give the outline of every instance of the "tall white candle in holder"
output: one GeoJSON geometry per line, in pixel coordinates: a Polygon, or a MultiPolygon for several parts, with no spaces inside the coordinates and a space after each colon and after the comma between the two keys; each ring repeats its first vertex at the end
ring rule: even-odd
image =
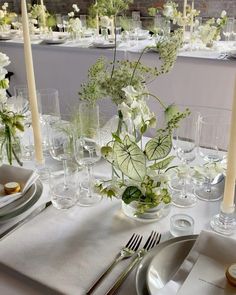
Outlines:
{"type": "Polygon", "coordinates": [[[227,213],[229,214],[234,212],[234,198],[235,190],[236,168],[236,77],[235,80],[235,85],[232,110],[231,118],[230,137],[228,149],[227,164],[227,169],[225,182],[224,195],[223,200],[221,206],[221,210],[223,213],[227,213]]]}
{"type": "Polygon", "coordinates": [[[194,6],[194,1],[192,1],[192,5],[191,18],[190,30],[191,36],[192,37],[193,32],[194,18],[193,14],[194,6]]]}
{"type": "Polygon", "coordinates": [[[27,80],[29,96],[30,107],[32,119],[32,123],[34,138],[35,158],[38,165],[43,164],[44,160],[43,158],[42,143],[42,139],[40,125],[40,119],[38,109],[35,80],[32,53],[30,38],[28,16],[27,11],[26,0],[21,0],[22,22],[23,32],[24,44],[25,64],[26,68],[27,80]]]}
{"type": "Polygon", "coordinates": [[[45,13],[44,4],[43,0],[41,0],[42,15],[42,22],[44,29],[46,26],[46,17],[45,13]]]}
{"type": "Polygon", "coordinates": [[[183,18],[184,22],[183,27],[183,33],[185,37],[185,35],[186,23],[185,25],[187,13],[186,11],[187,7],[187,0],[184,0],[183,13],[183,18]]]}

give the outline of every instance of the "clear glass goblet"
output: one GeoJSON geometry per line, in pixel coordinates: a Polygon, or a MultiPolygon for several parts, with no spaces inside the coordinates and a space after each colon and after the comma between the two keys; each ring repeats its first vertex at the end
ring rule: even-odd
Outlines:
{"type": "Polygon", "coordinates": [[[202,183],[195,187],[195,193],[199,199],[206,201],[215,201],[221,199],[223,192],[222,185],[220,185],[224,178],[222,174],[217,175],[212,172],[212,169],[208,169],[208,167],[215,167],[211,164],[222,162],[225,158],[227,149],[229,135],[230,117],[230,111],[222,110],[221,114],[204,116],[200,118],[199,123],[199,139],[198,154],[205,162],[205,171],[202,183]]]}
{"type": "Polygon", "coordinates": [[[71,134],[72,127],[70,123],[62,120],[58,120],[60,121],[55,122],[50,126],[51,130],[50,135],[50,153],[53,159],[60,161],[62,160],[64,173],[63,174],[63,182],[57,183],[55,187],[52,189],[55,196],[64,196],[63,200],[61,197],[56,201],[61,203],[56,205],[60,208],[68,208],[75,204],[75,197],[74,197],[77,193],[78,188],[71,184],[68,173],[68,161],[73,159],[74,154],[73,137],[71,134]]]}
{"type": "Polygon", "coordinates": [[[100,139],[99,116],[99,106],[85,102],[79,105],[80,127],[80,135],[75,138],[75,157],[78,164],[87,168],[87,180],[81,183],[81,189],[80,194],[78,198],[78,204],[82,206],[91,206],[97,203],[101,200],[101,196],[95,193],[93,189],[94,180],[93,173],[93,167],[95,163],[99,161],[101,157],[100,148],[100,139]]]}
{"type": "Polygon", "coordinates": [[[187,180],[189,176],[189,166],[188,164],[194,160],[196,156],[195,149],[197,144],[198,122],[198,113],[193,112],[180,123],[180,125],[176,131],[176,136],[175,147],[177,156],[181,161],[183,168],[179,167],[183,171],[180,181],[182,188],[181,190],[174,191],[172,195],[172,202],[175,206],[182,207],[191,207],[195,205],[197,200],[196,196],[192,192],[187,184],[187,180]]]}

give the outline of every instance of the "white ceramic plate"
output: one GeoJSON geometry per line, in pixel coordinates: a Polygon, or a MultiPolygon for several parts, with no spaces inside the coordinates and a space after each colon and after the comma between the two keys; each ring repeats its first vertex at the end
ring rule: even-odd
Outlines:
{"type": "MultiPolygon", "coordinates": [[[[187,236],[174,238],[161,243],[149,251],[142,260],[138,266],[136,273],[136,277],[135,282],[136,287],[137,295],[150,295],[148,288],[147,282],[146,278],[148,273],[149,267],[153,259],[167,247],[170,245],[174,245],[180,250],[179,253],[180,258],[171,260],[169,265],[165,264],[160,264],[158,268],[162,270],[161,276],[162,274],[162,284],[166,284],[173,276],[173,268],[176,272],[190,251],[198,235],[190,235],[192,236],[187,236]],[[182,251],[180,245],[178,242],[182,242],[185,249],[182,254],[182,251]],[[187,246],[189,248],[187,251],[187,246]]],[[[161,255],[165,254],[171,254],[165,250],[161,255]]],[[[154,294],[156,295],[159,293],[157,292],[154,294]]],[[[174,247],[175,249],[175,246],[171,246],[174,247]]]]}
{"type": "Polygon", "coordinates": [[[0,216],[0,222],[8,220],[17,216],[23,213],[33,206],[39,199],[42,195],[43,187],[42,183],[38,180],[37,180],[22,197],[18,199],[10,204],[2,208],[1,207],[0,216]]]}
{"type": "Polygon", "coordinates": [[[100,48],[114,48],[115,47],[115,43],[93,43],[93,47],[100,48]]]}
{"type": "Polygon", "coordinates": [[[1,36],[0,34],[0,41],[5,41],[10,40],[13,38],[10,36],[1,36]]]}
{"type": "Polygon", "coordinates": [[[61,44],[65,43],[66,40],[64,39],[44,39],[42,42],[45,44],[50,44],[48,45],[52,44],[50,45],[57,44],[61,44]]]}

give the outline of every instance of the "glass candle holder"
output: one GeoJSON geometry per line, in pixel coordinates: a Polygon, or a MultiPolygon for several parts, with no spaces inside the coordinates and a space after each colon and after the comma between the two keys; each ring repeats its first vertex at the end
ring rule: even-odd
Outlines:
{"type": "Polygon", "coordinates": [[[192,235],[194,231],[194,219],[190,216],[186,214],[176,214],[170,217],[170,232],[172,236],[176,237],[188,235],[192,235]]]}

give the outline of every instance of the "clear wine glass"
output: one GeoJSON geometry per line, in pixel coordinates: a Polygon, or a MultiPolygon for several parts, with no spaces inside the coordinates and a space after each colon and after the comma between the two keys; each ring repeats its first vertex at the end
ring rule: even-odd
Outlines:
{"type": "Polygon", "coordinates": [[[223,34],[225,37],[226,41],[229,41],[232,34],[234,30],[234,18],[228,18],[227,22],[223,29],[223,34]]]}
{"type": "Polygon", "coordinates": [[[187,117],[181,121],[180,125],[176,131],[175,147],[177,156],[181,161],[182,165],[183,166],[179,168],[184,172],[180,173],[180,183],[183,189],[179,190],[173,191],[172,198],[172,202],[175,206],[182,207],[191,207],[195,205],[197,200],[196,196],[192,192],[192,190],[189,190],[189,184],[187,187],[187,180],[189,176],[189,163],[195,159],[196,155],[195,149],[197,145],[198,127],[198,119],[199,113],[193,112],[187,117]]]}
{"type": "Polygon", "coordinates": [[[214,201],[218,200],[222,197],[223,191],[222,187],[219,184],[223,179],[222,175],[217,175],[217,171],[215,174],[209,170],[208,174],[207,166],[210,164],[217,163],[225,160],[229,135],[230,117],[230,111],[223,110],[218,114],[213,114],[206,116],[202,116],[199,121],[199,141],[198,152],[199,156],[203,159],[206,164],[206,171],[204,174],[203,181],[202,185],[198,185],[195,190],[195,193],[199,199],[206,201],[214,201]]]}
{"type": "Polygon", "coordinates": [[[94,192],[93,187],[94,178],[93,175],[93,167],[95,163],[99,161],[101,157],[100,148],[100,139],[99,116],[99,106],[90,103],[84,102],[79,105],[80,127],[80,136],[75,137],[75,157],[79,165],[86,167],[87,171],[87,179],[81,183],[81,191],[78,200],[78,204],[82,206],[91,206],[99,202],[101,198],[99,195],[94,192]]]}
{"type": "Polygon", "coordinates": [[[51,188],[53,192],[53,201],[59,209],[65,209],[70,207],[75,204],[75,196],[77,193],[77,187],[73,184],[70,181],[68,173],[68,161],[73,159],[74,153],[73,137],[71,133],[72,127],[71,123],[66,121],[60,120],[50,125],[51,130],[50,135],[50,153],[53,159],[60,161],[62,161],[63,165],[63,182],[57,184],[51,188]]]}
{"type": "Polygon", "coordinates": [[[57,14],[55,15],[56,19],[57,26],[59,30],[59,32],[62,32],[63,30],[63,22],[61,14],[57,14]]]}

